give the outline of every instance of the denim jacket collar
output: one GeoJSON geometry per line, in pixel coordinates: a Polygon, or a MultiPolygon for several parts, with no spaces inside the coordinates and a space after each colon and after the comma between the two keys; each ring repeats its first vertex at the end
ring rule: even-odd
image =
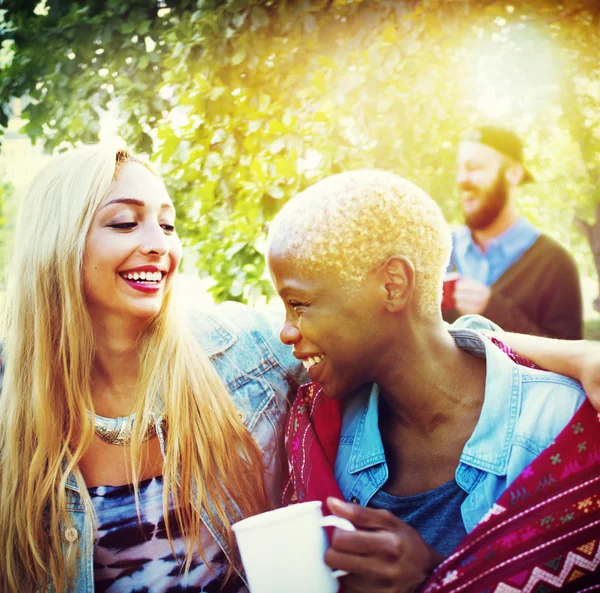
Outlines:
{"type": "MultiPolygon", "coordinates": [[[[511,360],[488,340],[475,331],[467,329],[449,329],[451,334],[460,348],[471,354],[486,359],[486,376],[485,397],[480,416],[474,431],[464,447],[460,461],[465,464],[498,475],[506,474],[510,445],[521,404],[521,371],[519,366],[511,360]]],[[[378,425],[378,412],[379,388],[374,383],[370,391],[362,389],[354,393],[345,414],[354,415],[352,408],[360,413],[355,430],[349,469],[350,473],[357,473],[386,462],[384,449],[378,425]]]]}
{"type": "Polygon", "coordinates": [[[509,451],[521,406],[522,397],[521,386],[521,368],[487,339],[471,329],[449,330],[459,347],[472,354],[486,359],[486,375],[485,396],[479,419],[473,432],[464,447],[460,462],[497,475],[505,475],[509,458],[509,451]]]}
{"type": "Polygon", "coordinates": [[[370,389],[362,388],[352,395],[352,404],[362,407],[362,411],[358,421],[350,459],[349,470],[352,474],[357,473],[386,462],[385,453],[379,429],[378,417],[379,389],[377,384],[373,384],[370,389]]]}

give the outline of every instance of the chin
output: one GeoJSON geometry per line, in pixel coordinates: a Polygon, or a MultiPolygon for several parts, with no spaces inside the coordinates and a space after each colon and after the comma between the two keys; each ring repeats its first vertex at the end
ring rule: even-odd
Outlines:
{"type": "Polygon", "coordinates": [[[149,321],[150,320],[160,313],[162,307],[162,303],[159,303],[155,306],[149,306],[132,308],[127,312],[130,317],[142,321],[149,321]]]}
{"type": "Polygon", "coordinates": [[[319,383],[325,394],[329,399],[340,401],[344,399],[347,395],[353,392],[357,387],[347,387],[339,385],[331,385],[319,383]]]}

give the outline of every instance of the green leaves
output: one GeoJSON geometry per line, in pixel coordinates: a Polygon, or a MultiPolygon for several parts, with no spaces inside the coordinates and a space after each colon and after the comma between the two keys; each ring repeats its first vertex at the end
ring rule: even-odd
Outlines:
{"type": "MultiPolygon", "coordinates": [[[[100,112],[112,104],[120,113],[119,134],[135,149],[149,152],[160,167],[178,209],[179,228],[189,248],[196,252],[199,273],[214,278],[213,297],[249,300],[272,294],[261,251],[267,224],[284,202],[311,183],[331,173],[362,167],[386,168],[412,180],[431,193],[452,223],[461,219],[454,191],[455,147],[465,128],[486,119],[473,98],[481,88],[473,76],[472,58],[477,55],[475,41],[488,38],[504,43],[509,26],[531,28],[555,49],[561,60],[554,65],[572,82],[572,98],[530,112],[513,114],[502,122],[525,136],[527,155],[540,182],[523,193],[520,207],[534,222],[570,246],[584,266],[589,254],[583,239],[563,223],[576,211],[584,218],[593,212],[600,180],[599,89],[599,43],[590,7],[570,15],[551,0],[530,1],[525,9],[487,0],[367,1],[353,0],[278,2],[271,0],[184,0],[180,1],[128,0],[49,2],[48,16],[34,15],[35,4],[4,0],[5,18],[0,31],[11,29],[16,42],[3,42],[0,58],[0,128],[5,127],[12,97],[31,97],[25,113],[27,134],[44,142],[49,151],[61,144],[98,140],[100,112]]],[[[504,89],[523,90],[508,79],[512,71],[508,67],[504,89]]]]}

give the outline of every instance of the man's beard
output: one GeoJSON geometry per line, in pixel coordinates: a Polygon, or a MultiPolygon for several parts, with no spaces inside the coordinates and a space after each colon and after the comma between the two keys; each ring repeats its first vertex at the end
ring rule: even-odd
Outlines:
{"type": "MultiPolygon", "coordinates": [[[[504,170],[501,169],[493,185],[481,199],[481,203],[478,209],[468,213],[464,213],[466,225],[473,231],[483,230],[489,227],[497,218],[506,205],[508,198],[508,190],[506,181],[504,177],[504,170]]],[[[471,189],[464,186],[463,189],[471,189]]]]}

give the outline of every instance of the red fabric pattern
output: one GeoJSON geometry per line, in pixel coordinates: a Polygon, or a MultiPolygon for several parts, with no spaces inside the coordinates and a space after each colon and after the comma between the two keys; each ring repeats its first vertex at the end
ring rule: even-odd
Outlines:
{"type": "MultiPolygon", "coordinates": [[[[327,398],[319,385],[308,382],[300,387],[287,420],[285,441],[290,473],[290,477],[283,494],[283,505],[318,500],[324,502],[329,495],[344,499],[334,476],[334,468],[341,431],[342,418],[340,405],[338,401],[327,398]]],[[[323,510],[326,514],[328,510],[324,503],[323,510]]]]}

